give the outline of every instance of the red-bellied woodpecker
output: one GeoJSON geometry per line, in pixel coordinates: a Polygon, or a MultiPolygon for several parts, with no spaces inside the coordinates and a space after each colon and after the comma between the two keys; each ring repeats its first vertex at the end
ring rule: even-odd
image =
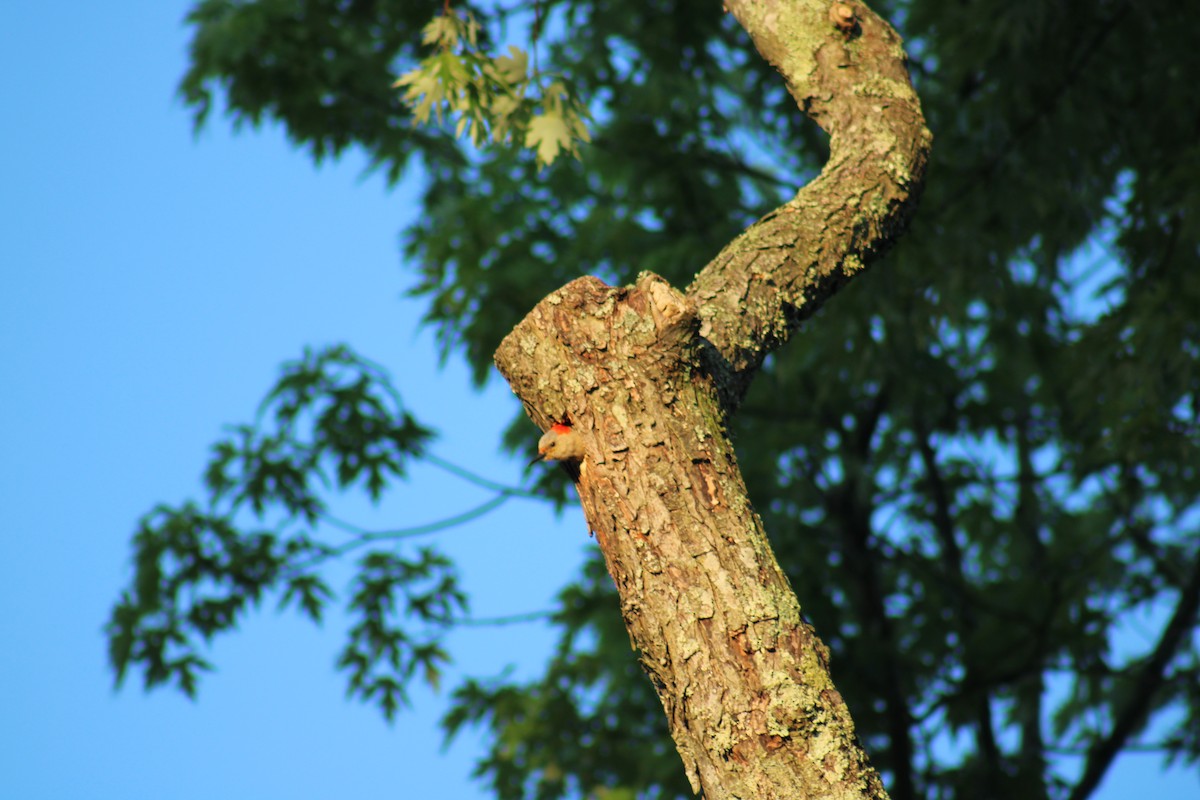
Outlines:
{"type": "Polygon", "coordinates": [[[570,426],[562,423],[556,423],[540,439],[538,445],[538,456],[532,460],[531,464],[541,460],[555,460],[567,462],[579,462],[583,459],[585,451],[580,435],[570,426]]]}

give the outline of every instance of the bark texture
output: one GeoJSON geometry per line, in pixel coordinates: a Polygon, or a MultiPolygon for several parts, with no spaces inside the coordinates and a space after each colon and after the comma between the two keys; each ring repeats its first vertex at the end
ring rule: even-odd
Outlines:
{"type": "Polygon", "coordinates": [[[820,177],[725,248],[683,294],[648,272],[633,287],[613,288],[594,278],[580,278],[545,298],[501,343],[495,362],[540,428],[568,420],[588,444],[577,485],[589,527],[595,534],[621,598],[623,617],[647,674],[657,688],[692,787],[707,798],[883,798],[886,792],[856,740],[848,711],[830,678],[826,649],[800,617],[799,604],[769,547],[760,519],[751,508],[724,424],[765,355],[783,342],[821,302],[882,252],[903,227],[921,181],[930,138],[906,74],[897,35],[858,3],[731,1],[726,4],[749,32],[760,52],[784,74],[793,98],[832,134],[832,158],[820,177]]]}
{"type": "Polygon", "coordinates": [[[702,321],[701,333],[715,348],[724,400],[736,407],[765,356],[784,342],[830,295],[883,254],[904,229],[918,200],[932,138],[910,82],[900,38],[890,26],[860,3],[730,0],[725,4],[750,34],[761,55],[781,72],[789,91],[802,110],[830,134],[831,157],[818,177],[802,188],[794,198],[746,230],[700,271],[686,294],[697,304],[702,321]]]}

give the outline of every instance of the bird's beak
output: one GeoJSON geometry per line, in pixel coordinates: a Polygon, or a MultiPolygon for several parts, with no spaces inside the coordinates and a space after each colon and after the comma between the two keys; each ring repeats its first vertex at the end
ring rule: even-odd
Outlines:
{"type": "Polygon", "coordinates": [[[545,452],[539,452],[537,456],[532,459],[526,466],[531,466],[536,463],[543,460],[545,457],[545,452]]]}

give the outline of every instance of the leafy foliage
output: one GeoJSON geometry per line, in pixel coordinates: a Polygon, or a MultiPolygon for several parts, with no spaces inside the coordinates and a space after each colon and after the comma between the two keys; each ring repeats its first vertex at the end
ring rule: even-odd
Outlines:
{"type": "MultiPolygon", "coordinates": [[[[270,593],[278,594],[281,607],[293,605],[317,623],[335,594],[319,571],[330,560],[376,541],[405,539],[409,532],[357,533],[356,537],[336,546],[315,538],[319,523],[326,518],[325,504],[314,483],[343,490],[360,485],[374,499],[387,483],[404,477],[407,461],[420,456],[431,433],[405,412],[399,396],[379,369],[340,345],[289,363],[262,405],[256,426],[242,425],[216,444],[204,477],[210,495],[206,510],[191,501],[179,507],[160,506],[142,519],[134,539],[134,575],[131,588],[124,591],[107,625],[111,661],[119,684],[131,666],[141,667],[147,689],[170,682],[194,697],[199,672],[211,668],[201,651],[216,635],[235,629],[240,617],[270,593]],[[249,529],[242,523],[249,521],[271,527],[249,529]]],[[[374,548],[362,558],[345,613],[355,622],[338,664],[349,672],[349,694],[378,704],[390,719],[407,699],[405,686],[417,673],[434,685],[447,658],[438,639],[467,607],[451,562],[428,547],[411,554],[374,548]]]]}
{"type": "Polygon", "coordinates": [[[288,515],[314,521],[324,509],[308,485],[315,476],[325,485],[344,489],[361,480],[370,498],[377,500],[388,478],[403,478],[407,459],[419,456],[431,433],[405,412],[399,396],[380,369],[340,345],[318,353],[306,352],[302,360],[286,365],[278,382],[263,401],[256,426],[236,426],[233,437],[217,443],[204,478],[215,502],[229,497],[235,509],[247,502],[258,515],[272,501],[281,504],[288,515]],[[309,428],[309,436],[302,436],[301,426],[309,428]]]}
{"type": "Polygon", "coordinates": [[[562,151],[578,157],[577,141],[587,142],[590,138],[585,123],[588,116],[587,108],[569,94],[562,78],[550,82],[541,91],[540,101],[532,90],[541,85],[543,76],[529,74],[527,53],[511,44],[507,55],[491,58],[478,51],[479,27],[471,13],[461,16],[451,8],[426,24],[422,34],[423,43],[437,46],[437,52],[400,77],[393,85],[404,88],[403,98],[413,112],[414,124],[429,124],[431,116],[440,124],[444,108],[457,118],[455,136],[467,135],[475,147],[486,141],[508,144],[515,138],[536,152],[538,165],[549,166],[562,151]]]}
{"type": "Polygon", "coordinates": [[[179,93],[193,110],[197,128],[208,119],[216,96],[225,101],[236,126],[277,119],[283,122],[292,141],[307,148],[316,161],[337,156],[352,145],[361,146],[392,182],[398,179],[412,154],[432,159],[458,158],[450,142],[435,132],[396,123],[408,114],[393,87],[393,64],[399,59],[416,60],[420,43],[418,31],[431,15],[428,5],[397,0],[270,0],[260,3],[241,0],[199,0],[186,17],[195,32],[190,45],[191,67],[180,82],[179,93]]]}
{"type": "MultiPolygon", "coordinates": [[[[258,603],[265,589],[277,581],[289,555],[304,555],[311,547],[301,536],[281,544],[270,532],[239,533],[226,517],[205,514],[191,503],[176,510],[161,506],[142,520],[134,540],[136,575],[132,589],[125,592],[113,612],[108,628],[111,660],[119,683],[132,663],[143,666],[147,688],[172,681],[189,696],[195,695],[198,672],[211,668],[199,654],[196,639],[208,641],[218,632],[229,629],[246,606],[258,603]]],[[[305,590],[318,614],[326,587],[314,581],[305,590]]]]}
{"type": "Polygon", "coordinates": [[[360,615],[360,621],[351,628],[349,641],[338,660],[338,665],[350,671],[349,693],[377,703],[389,719],[395,716],[401,702],[407,700],[405,685],[420,668],[425,681],[436,688],[440,680],[440,666],[449,658],[436,640],[418,641],[389,621],[396,613],[396,593],[404,594],[404,616],[446,627],[454,622],[456,614],[465,608],[465,597],[457,587],[449,560],[427,548],[421,548],[416,560],[407,560],[387,551],[371,551],[360,562],[350,609],[360,615]]]}
{"type": "Polygon", "coordinates": [[[452,739],[465,725],[487,724],[500,733],[497,745],[475,773],[490,776],[499,798],[511,800],[524,797],[551,798],[564,795],[608,797],[675,797],[690,793],[667,729],[658,699],[635,660],[629,658],[628,639],[602,559],[588,560],[581,582],[565,589],[560,596],[560,609],[552,619],[563,627],[563,635],[543,677],[521,687],[504,681],[468,680],[454,691],[455,706],[445,719],[446,734],[452,739]]]}
{"type": "MultiPolygon", "coordinates": [[[[746,480],[807,613],[833,651],[834,677],[894,798],[1019,797],[1087,798],[1121,750],[1135,746],[1193,766],[1200,758],[1200,663],[1195,640],[1200,591],[1200,165],[1195,109],[1200,107],[1200,52],[1168,3],[892,0],[878,9],[900,26],[936,141],[922,208],[888,263],[848,288],[769,364],[734,424],[746,480]]],[[[597,121],[584,165],[561,159],[545,169],[504,152],[460,153],[446,131],[411,127],[390,86],[393,64],[413,63],[427,11],[397,0],[201,0],[190,18],[196,33],[184,94],[203,119],[218,84],[235,122],[277,118],[318,157],[357,143],[393,178],[420,151],[427,175],[422,214],[404,245],[445,352],[462,353],[484,381],[496,343],[542,295],[584,272],[623,282],[646,268],[683,283],[734,234],[816,171],[825,146],[717,4],[566,0],[543,5],[549,68],[570,78],[597,121]]],[[[485,724],[495,743],[479,769],[501,797],[686,796],[656,718],[662,714],[615,627],[614,602],[594,567],[562,595],[562,645],[540,681],[476,680],[459,688],[446,728],[485,724]]],[[[179,613],[164,614],[183,574],[228,587],[200,617],[211,628],[256,599],[288,539],[246,540],[233,549],[208,517],[182,517],[170,526],[152,516],[135,544],[150,565],[178,541],[211,541],[211,561],[145,571],[155,589],[128,595],[114,616],[114,664],[141,663],[160,683],[201,667],[192,650],[179,647],[179,613]]],[[[309,461],[248,431],[262,457],[283,463],[260,487],[304,520],[309,461]]],[[[505,13],[471,7],[484,32],[505,13]]],[[[355,646],[387,654],[390,639],[366,637],[355,646]]],[[[396,475],[383,467],[378,492],[396,475]]]]}

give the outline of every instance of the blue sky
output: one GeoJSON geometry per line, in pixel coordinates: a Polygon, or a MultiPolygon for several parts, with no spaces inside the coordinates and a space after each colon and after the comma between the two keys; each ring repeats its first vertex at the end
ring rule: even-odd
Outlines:
{"type": "MultiPolygon", "coordinates": [[[[204,679],[196,703],[168,690],[144,695],[135,681],[113,693],[101,630],[112,602],[128,577],[128,540],[137,518],[155,504],[195,497],[207,449],[225,425],[248,420],[281,363],[308,346],[344,341],[391,369],[412,412],[442,432],[434,452],[502,483],[519,483],[522,464],[496,455],[501,431],[517,405],[502,382],[477,393],[454,360],[440,369],[430,333],[419,330],[420,305],[401,296],[412,280],[399,257],[398,233],[416,208],[409,186],[390,193],[378,178],[364,178],[358,156],[318,170],[275,129],[233,135],[220,117],[197,139],[173,91],[186,59],[185,1],[163,0],[103,4],[12,1],[0,5],[0,108],[0,269],[0,490],[6,530],[0,541],[0,796],[30,800],[178,798],[487,797],[468,775],[482,744],[468,735],[444,752],[435,726],[447,698],[419,689],[412,708],[389,727],[375,709],[344,700],[344,680],[332,666],[344,632],[335,616],[319,629],[268,605],[210,651],[218,670],[204,679]]],[[[438,535],[439,545],[458,561],[476,615],[491,616],[545,609],[590,546],[582,520],[574,511],[557,520],[546,508],[517,498],[478,522],[438,535]]],[[[338,514],[377,528],[434,521],[480,503],[487,495],[433,468],[420,468],[377,509],[350,502],[338,514]]],[[[540,625],[462,631],[450,641],[457,664],[448,675],[534,674],[553,641],[540,625]]],[[[1100,794],[1107,800],[1153,791],[1160,800],[1198,796],[1194,772],[1161,776],[1155,758],[1128,756],[1100,794]]]]}
{"type": "MultiPolygon", "coordinates": [[[[442,431],[434,452],[502,483],[519,483],[523,464],[494,455],[517,403],[502,383],[478,394],[454,361],[439,369],[431,335],[418,329],[420,305],[401,297],[413,278],[402,270],[397,234],[416,207],[412,195],[363,176],[357,157],[317,170],[275,130],[233,136],[219,117],[197,140],[173,90],[186,58],[185,1],[111,4],[4,3],[0,8],[3,123],[0,134],[3,289],[0,293],[0,487],[7,531],[0,539],[0,796],[28,798],[310,798],[383,795],[474,798],[486,795],[468,776],[479,745],[467,736],[443,754],[436,724],[447,698],[418,690],[413,708],[389,728],[375,709],[348,701],[334,663],[344,629],[335,617],[318,629],[268,605],[210,651],[219,671],[205,678],[195,704],[168,690],[144,696],[136,679],[114,695],[101,630],[112,602],[128,576],[129,538],[137,518],[156,503],[195,497],[208,447],[226,424],[248,421],[282,361],[299,356],[304,346],[344,341],[393,370],[404,399],[418,418],[442,431]]],[[[491,616],[543,609],[577,568],[589,539],[578,513],[558,519],[537,503],[516,499],[471,525],[439,534],[437,543],[458,560],[476,615],[491,616]]],[[[438,520],[483,501],[487,495],[437,470],[424,468],[375,511],[360,503],[338,509],[341,516],[380,528],[438,520]]],[[[532,675],[553,641],[539,625],[463,631],[450,642],[462,673],[493,675],[510,665],[532,675]]]]}

